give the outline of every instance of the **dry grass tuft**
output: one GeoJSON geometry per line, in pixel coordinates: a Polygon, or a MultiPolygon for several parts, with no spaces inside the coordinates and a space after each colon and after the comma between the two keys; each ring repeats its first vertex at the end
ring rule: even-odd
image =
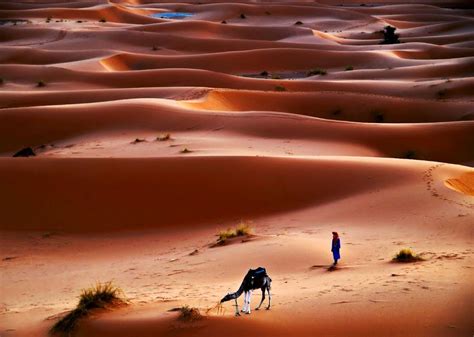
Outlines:
{"type": "Polygon", "coordinates": [[[127,303],[123,297],[123,293],[121,289],[115,286],[110,282],[98,283],[93,287],[87,289],[83,289],[79,298],[79,302],[74,310],[71,311],[52,326],[49,333],[53,335],[71,336],[76,327],[79,320],[88,316],[92,310],[98,309],[109,308],[113,306],[123,305],[127,303]]]}
{"type": "Polygon", "coordinates": [[[322,76],[327,75],[327,71],[326,70],[317,68],[318,69],[314,69],[308,72],[307,73],[308,78],[310,76],[320,75],[322,76]]]}
{"type": "Polygon", "coordinates": [[[420,257],[421,256],[415,255],[410,249],[404,248],[406,249],[401,249],[395,256],[393,259],[393,261],[398,262],[415,262],[424,260],[420,257]]]}
{"type": "Polygon", "coordinates": [[[168,132],[167,134],[161,135],[160,135],[155,139],[158,141],[167,141],[171,139],[171,136],[168,132]]]}
{"type": "Polygon", "coordinates": [[[251,235],[253,231],[252,227],[247,223],[243,222],[241,222],[237,227],[224,230],[218,233],[218,240],[217,238],[218,243],[225,243],[225,241],[232,238],[251,235]]]}
{"type": "Polygon", "coordinates": [[[197,321],[203,319],[203,317],[198,309],[194,307],[190,307],[186,305],[178,309],[179,313],[179,317],[177,318],[181,321],[186,322],[192,322],[197,321]]]}

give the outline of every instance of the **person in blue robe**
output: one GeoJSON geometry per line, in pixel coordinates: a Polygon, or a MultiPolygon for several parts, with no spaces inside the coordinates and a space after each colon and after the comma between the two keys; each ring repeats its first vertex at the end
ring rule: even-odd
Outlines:
{"type": "Polygon", "coordinates": [[[332,247],[331,249],[333,256],[334,261],[333,265],[337,265],[338,261],[340,258],[340,252],[341,244],[339,236],[337,232],[332,232],[333,236],[332,243],[332,247]]]}

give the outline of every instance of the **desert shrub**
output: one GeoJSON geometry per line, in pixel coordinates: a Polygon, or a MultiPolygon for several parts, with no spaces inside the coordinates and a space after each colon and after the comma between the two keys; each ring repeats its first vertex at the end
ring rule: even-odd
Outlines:
{"type": "Polygon", "coordinates": [[[442,99],[446,97],[448,90],[446,89],[442,89],[438,91],[437,90],[436,96],[438,99],[442,99]]]}
{"type": "Polygon", "coordinates": [[[261,72],[260,75],[261,76],[267,76],[270,74],[265,70],[261,72]]]}
{"type": "Polygon", "coordinates": [[[342,114],[342,110],[341,108],[338,108],[334,109],[331,113],[332,115],[337,116],[341,114],[342,114]]]}
{"type": "Polygon", "coordinates": [[[240,13],[240,18],[242,19],[246,19],[246,15],[242,13],[241,15],[240,13]]]}
{"type": "Polygon", "coordinates": [[[227,22],[228,21],[225,20],[221,21],[221,24],[227,24],[227,22]]]}
{"type": "Polygon", "coordinates": [[[185,154],[193,152],[187,148],[185,148],[181,150],[180,153],[185,154]]]}
{"type": "Polygon", "coordinates": [[[382,42],[381,40],[381,44],[395,44],[400,43],[399,39],[399,35],[395,33],[396,28],[388,25],[389,26],[385,26],[382,32],[384,36],[384,38],[382,42]]]}
{"type": "Polygon", "coordinates": [[[147,141],[143,138],[136,138],[133,142],[132,140],[132,144],[134,144],[143,142],[147,141]]]}
{"type": "Polygon", "coordinates": [[[241,222],[237,227],[233,228],[229,228],[218,233],[218,242],[222,243],[229,239],[242,236],[246,236],[252,234],[252,229],[250,225],[244,222],[241,222]]]}
{"type": "Polygon", "coordinates": [[[106,22],[106,19],[105,18],[101,18],[99,21],[99,22],[104,23],[106,22]]]}
{"type": "Polygon", "coordinates": [[[4,80],[3,78],[0,78],[0,85],[3,85],[5,81],[4,80]]]}
{"type": "Polygon", "coordinates": [[[156,140],[159,141],[166,141],[171,139],[171,135],[168,133],[166,134],[157,136],[156,140]]]}
{"type": "Polygon", "coordinates": [[[238,236],[245,236],[251,234],[252,230],[250,225],[246,223],[242,222],[236,227],[235,232],[237,237],[238,236]]]}
{"type": "Polygon", "coordinates": [[[401,249],[395,256],[393,259],[393,261],[398,262],[412,262],[421,261],[422,259],[421,257],[416,255],[409,249],[405,248],[406,249],[401,249]]]}
{"type": "Polygon", "coordinates": [[[278,85],[279,86],[275,86],[275,91],[286,91],[286,88],[282,86],[278,85]]]}
{"type": "Polygon", "coordinates": [[[97,309],[126,304],[126,302],[123,298],[123,293],[121,289],[114,286],[110,281],[105,283],[99,283],[90,288],[82,290],[79,298],[79,302],[74,310],[71,311],[54,324],[50,330],[50,333],[54,335],[57,334],[65,336],[70,336],[76,327],[79,320],[88,316],[92,310],[97,309]]]}
{"type": "Polygon", "coordinates": [[[46,83],[42,80],[41,80],[37,82],[37,87],[45,87],[46,85],[46,83]]]}
{"type": "Polygon", "coordinates": [[[201,320],[203,317],[200,312],[198,308],[190,307],[186,305],[178,309],[179,313],[178,319],[185,322],[191,322],[199,320],[201,320]]]}
{"type": "Polygon", "coordinates": [[[159,50],[158,49],[158,47],[154,45],[153,47],[152,45],[152,50],[155,51],[159,50]]]}
{"type": "Polygon", "coordinates": [[[323,76],[327,74],[327,71],[323,69],[321,69],[317,68],[312,70],[308,72],[307,71],[307,76],[321,75],[323,76]]]}
{"type": "Polygon", "coordinates": [[[345,69],[346,71],[350,71],[354,70],[354,67],[350,65],[348,67],[347,65],[345,69]]]}
{"type": "Polygon", "coordinates": [[[13,153],[13,157],[25,157],[36,156],[36,154],[32,147],[27,147],[17,151],[14,155],[13,153]]]}
{"type": "Polygon", "coordinates": [[[296,23],[295,21],[295,25],[301,25],[304,23],[300,21],[297,21],[296,23]]]}
{"type": "Polygon", "coordinates": [[[403,154],[403,158],[408,159],[416,159],[417,157],[417,153],[413,150],[409,150],[407,151],[403,154]]]}
{"type": "Polygon", "coordinates": [[[281,79],[281,76],[277,74],[272,74],[271,77],[273,79],[281,79]]]}
{"type": "Polygon", "coordinates": [[[377,123],[383,123],[385,120],[385,116],[383,112],[377,111],[373,111],[372,113],[374,121],[377,123]]]}

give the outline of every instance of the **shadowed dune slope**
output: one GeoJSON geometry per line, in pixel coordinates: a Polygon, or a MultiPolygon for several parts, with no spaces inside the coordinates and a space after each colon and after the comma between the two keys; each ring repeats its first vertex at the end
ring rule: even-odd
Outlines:
{"type": "Polygon", "coordinates": [[[419,174],[405,165],[403,161],[390,161],[382,162],[347,159],[301,159],[238,157],[197,157],[192,158],[132,159],[19,159],[15,160],[1,159],[0,172],[2,191],[0,201],[3,207],[1,228],[13,230],[59,230],[71,232],[104,231],[120,229],[159,228],[163,229],[212,221],[217,221],[260,216],[323,204],[377,188],[383,188],[394,184],[409,183],[411,179],[419,179],[419,174]]]}

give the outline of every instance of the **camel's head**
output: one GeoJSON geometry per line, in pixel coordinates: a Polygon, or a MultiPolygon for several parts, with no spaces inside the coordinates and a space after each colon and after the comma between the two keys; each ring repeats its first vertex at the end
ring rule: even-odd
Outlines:
{"type": "Polygon", "coordinates": [[[234,298],[232,296],[229,292],[228,294],[223,297],[220,302],[221,303],[228,301],[234,298]]]}

